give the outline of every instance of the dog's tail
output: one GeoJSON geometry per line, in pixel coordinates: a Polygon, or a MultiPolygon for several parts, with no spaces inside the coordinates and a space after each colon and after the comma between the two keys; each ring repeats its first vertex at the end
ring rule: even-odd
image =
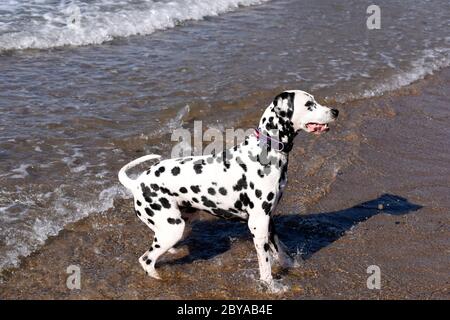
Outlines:
{"type": "Polygon", "coordinates": [[[152,154],[144,156],[143,156],[130,162],[121,168],[118,174],[118,178],[121,184],[127,188],[131,190],[135,183],[135,180],[131,179],[126,173],[126,171],[134,167],[143,162],[154,159],[157,159],[161,157],[160,155],[152,154]]]}

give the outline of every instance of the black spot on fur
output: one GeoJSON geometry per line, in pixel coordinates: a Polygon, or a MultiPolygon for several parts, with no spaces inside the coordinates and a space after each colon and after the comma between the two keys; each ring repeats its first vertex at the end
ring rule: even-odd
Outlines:
{"type": "Polygon", "coordinates": [[[256,188],[255,193],[256,197],[261,198],[262,194],[261,190],[257,189],[256,188]]]}
{"type": "Polygon", "coordinates": [[[224,187],[220,187],[222,188],[219,188],[219,193],[223,195],[227,195],[227,191],[224,187]]]}
{"type": "Polygon", "coordinates": [[[141,206],[141,202],[138,200],[137,199],[136,204],[139,206],[141,206]]]}
{"type": "Polygon", "coordinates": [[[151,184],[150,186],[153,190],[158,191],[160,189],[158,185],[156,184],[151,184]]]}
{"type": "MultiPolygon", "coordinates": [[[[178,218],[176,219],[172,218],[168,218],[167,220],[169,224],[178,224],[182,223],[182,220],[178,218]]],[[[157,244],[154,246],[157,248],[161,247],[157,244]]]]}
{"type": "Polygon", "coordinates": [[[182,187],[178,190],[182,193],[186,193],[189,191],[184,187],[182,187]]]}
{"type": "Polygon", "coordinates": [[[160,198],[159,199],[159,200],[163,207],[167,209],[171,208],[171,206],[169,202],[166,198],[162,197],[160,198]]]}
{"type": "Polygon", "coordinates": [[[196,198],[194,197],[193,196],[192,201],[193,201],[197,203],[200,201],[196,198]]]}
{"type": "Polygon", "coordinates": [[[138,216],[141,216],[141,213],[137,210],[135,210],[135,214],[138,216]]]}
{"type": "Polygon", "coordinates": [[[153,210],[160,211],[161,209],[161,205],[155,203],[151,203],[153,204],[150,204],[150,206],[153,210]]]}
{"type": "Polygon", "coordinates": [[[146,262],[147,265],[151,264],[152,261],[149,259],[147,259],[146,262]]]}
{"type": "Polygon", "coordinates": [[[188,208],[192,207],[192,204],[188,201],[183,200],[181,203],[182,208],[183,207],[187,207],[188,208]]]}
{"type": "Polygon", "coordinates": [[[247,172],[247,166],[243,163],[239,163],[239,164],[244,171],[245,172],[247,172]]]}
{"type": "Polygon", "coordinates": [[[215,189],[211,187],[209,188],[208,189],[208,193],[211,195],[215,195],[216,193],[215,189]]]}
{"type": "Polygon", "coordinates": [[[201,197],[201,198],[203,205],[207,207],[216,208],[216,204],[215,203],[204,196],[201,197]]]}
{"type": "Polygon", "coordinates": [[[239,210],[243,209],[242,208],[242,202],[239,200],[238,200],[234,203],[234,207],[239,210]]]}
{"type": "Polygon", "coordinates": [[[245,175],[241,175],[243,176],[238,180],[236,185],[234,187],[233,185],[233,190],[238,191],[240,191],[247,188],[247,184],[246,177],[245,175]]]}
{"type": "Polygon", "coordinates": [[[253,202],[251,202],[249,197],[248,197],[247,193],[241,193],[239,198],[241,202],[242,202],[244,206],[250,206],[248,207],[253,208],[254,206],[253,202]]]}
{"type": "Polygon", "coordinates": [[[176,194],[171,192],[170,190],[164,187],[160,187],[161,192],[165,194],[167,194],[171,196],[175,196],[176,194]]]}
{"type": "Polygon", "coordinates": [[[270,214],[271,208],[271,204],[265,201],[264,201],[262,205],[262,209],[264,210],[266,214],[270,214]]]}
{"type": "Polygon", "coordinates": [[[267,195],[267,200],[270,201],[274,198],[274,194],[275,193],[271,192],[267,195]]]}
{"type": "Polygon", "coordinates": [[[234,215],[229,212],[229,211],[218,208],[214,209],[212,209],[212,212],[224,218],[232,218],[233,216],[234,215]]]}
{"type": "Polygon", "coordinates": [[[148,216],[153,216],[154,214],[154,213],[151,209],[147,208],[145,208],[145,212],[146,212],[148,216]]]}
{"type": "Polygon", "coordinates": [[[155,193],[151,191],[149,187],[147,187],[144,183],[140,183],[142,184],[140,185],[143,193],[142,193],[145,200],[146,201],[150,203],[152,202],[152,197],[155,196],[155,193]]]}
{"type": "Polygon", "coordinates": [[[176,166],[177,167],[174,167],[171,171],[174,176],[178,175],[180,172],[180,168],[176,166]]]}
{"type": "Polygon", "coordinates": [[[264,172],[260,169],[259,170],[258,168],[257,173],[262,179],[264,176],[264,172]]]}
{"type": "Polygon", "coordinates": [[[150,224],[154,225],[155,224],[153,220],[149,218],[147,220],[150,224]]]}
{"type": "Polygon", "coordinates": [[[195,185],[190,187],[193,192],[195,193],[199,193],[200,191],[200,189],[198,185],[195,185]]]}
{"type": "Polygon", "coordinates": [[[264,245],[264,249],[266,252],[269,251],[270,247],[268,243],[265,243],[264,245]]]}
{"type": "Polygon", "coordinates": [[[203,165],[201,163],[197,163],[195,164],[194,164],[193,168],[196,173],[196,174],[200,174],[202,173],[203,165]]]}

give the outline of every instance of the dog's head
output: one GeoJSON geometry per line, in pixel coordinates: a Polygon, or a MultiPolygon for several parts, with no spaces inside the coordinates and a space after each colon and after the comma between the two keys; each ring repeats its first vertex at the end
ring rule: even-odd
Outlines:
{"type": "Polygon", "coordinates": [[[329,130],[328,124],[336,120],[339,114],[339,110],[323,106],[316,102],[312,95],[300,90],[289,90],[278,95],[274,98],[273,102],[266,110],[261,119],[260,128],[268,132],[274,130],[278,132],[280,141],[291,146],[294,136],[301,130],[316,134],[320,134],[329,130]]]}
{"type": "Polygon", "coordinates": [[[312,133],[319,134],[329,130],[328,124],[334,121],[338,117],[339,111],[319,104],[312,95],[306,92],[298,90],[289,90],[291,91],[286,91],[275,97],[273,104],[275,113],[279,116],[283,117],[288,114],[295,133],[301,130],[312,133]]]}
{"type": "Polygon", "coordinates": [[[312,95],[301,90],[288,91],[293,93],[293,114],[291,120],[295,131],[303,130],[307,132],[318,134],[325,132],[329,130],[328,124],[336,120],[340,111],[318,104],[312,95]]]}

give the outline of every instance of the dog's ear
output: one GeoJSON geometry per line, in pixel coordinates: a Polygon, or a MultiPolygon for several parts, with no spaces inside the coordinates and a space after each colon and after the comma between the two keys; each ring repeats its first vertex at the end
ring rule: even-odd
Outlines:
{"type": "Polygon", "coordinates": [[[283,92],[281,93],[275,97],[273,101],[274,111],[279,117],[291,119],[294,111],[294,103],[295,93],[293,92],[283,92]]]}

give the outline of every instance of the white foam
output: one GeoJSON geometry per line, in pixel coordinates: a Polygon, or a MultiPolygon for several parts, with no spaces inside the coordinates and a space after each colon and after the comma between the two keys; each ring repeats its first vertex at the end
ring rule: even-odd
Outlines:
{"type": "Polygon", "coordinates": [[[11,175],[10,178],[15,179],[22,179],[29,175],[29,174],[26,169],[32,166],[29,164],[21,164],[18,168],[12,169],[11,172],[16,174],[11,175]]]}
{"type": "MultiPolygon", "coordinates": [[[[29,221],[31,227],[18,229],[14,228],[8,231],[5,229],[1,231],[4,236],[3,242],[6,246],[6,250],[2,252],[0,259],[0,270],[19,265],[20,257],[27,256],[42,245],[48,237],[57,235],[68,223],[75,222],[95,212],[103,212],[113,207],[114,200],[120,198],[129,198],[128,192],[121,186],[116,184],[100,192],[97,198],[87,202],[80,200],[78,201],[72,198],[67,198],[62,185],[51,194],[56,198],[52,210],[57,214],[53,215],[36,217],[33,221],[29,221]]],[[[0,212],[3,213],[0,221],[4,222],[9,208],[15,204],[0,208],[0,212]]],[[[44,194],[41,197],[49,198],[49,194],[44,194]]],[[[21,213],[26,215],[26,212],[21,213]]]]}
{"type": "Polygon", "coordinates": [[[365,90],[360,93],[355,93],[344,95],[335,100],[342,103],[353,100],[364,98],[369,98],[383,95],[388,92],[396,90],[413,83],[424,78],[428,75],[432,75],[437,71],[450,66],[450,48],[438,47],[439,48],[428,49],[424,49],[421,53],[420,57],[410,63],[410,67],[402,71],[400,71],[384,80],[365,90]]]}
{"type": "Polygon", "coordinates": [[[6,32],[0,32],[0,50],[29,49],[27,48],[42,49],[69,45],[77,46],[102,43],[118,37],[125,37],[135,35],[147,35],[156,31],[174,27],[181,22],[188,20],[200,20],[208,16],[213,16],[230,11],[235,10],[241,6],[249,6],[263,3],[269,0],[205,0],[145,1],[141,2],[129,1],[116,2],[108,0],[102,0],[87,4],[79,0],[74,0],[70,4],[62,3],[54,8],[44,1],[39,5],[28,6],[16,3],[8,5],[9,11],[14,5],[22,8],[25,13],[14,12],[13,22],[6,20],[0,21],[0,31],[6,28],[6,32]]]}
{"type": "Polygon", "coordinates": [[[78,173],[86,170],[87,168],[87,166],[85,165],[81,165],[73,168],[70,168],[70,171],[74,173],[78,173]]]}
{"type": "Polygon", "coordinates": [[[410,69],[397,74],[377,85],[373,88],[364,92],[362,96],[365,97],[369,97],[378,96],[386,92],[395,90],[408,85],[416,81],[424,78],[425,76],[433,74],[434,72],[446,67],[450,66],[450,48],[436,48],[434,49],[427,49],[423,50],[421,57],[412,62],[410,69]]]}
{"type": "Polygon", "coordinates": [[[190,107],[187,103],[187,105],[179,110],[174,118],[170,119],[167,124],[163,130],[170,132],[183,126],[183,119],[189,114],[190,110],[190,107]]]}

